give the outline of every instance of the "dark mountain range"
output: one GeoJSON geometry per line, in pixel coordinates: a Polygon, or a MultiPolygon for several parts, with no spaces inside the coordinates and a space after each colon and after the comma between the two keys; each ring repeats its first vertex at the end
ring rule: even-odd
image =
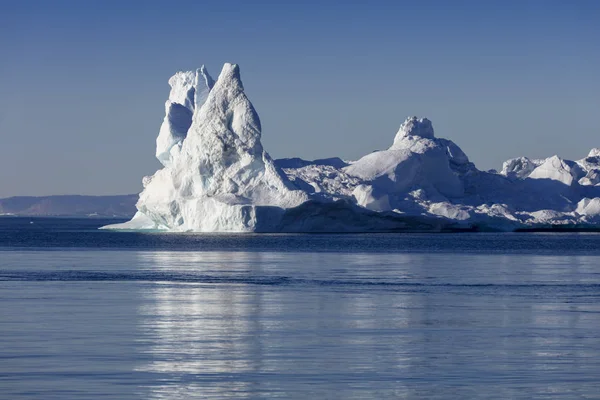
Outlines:
{"type": "Polygon", "coordinates": [[[28,196],[19,196],[0,199],[0,215],[33,216],[74,216],[107,217],[130,217],[134,215],[136,210],[135,205],[138,198],[137,194],[129,195],[99,196],[67,195],[45,196],[40,197],[28,196]]]}

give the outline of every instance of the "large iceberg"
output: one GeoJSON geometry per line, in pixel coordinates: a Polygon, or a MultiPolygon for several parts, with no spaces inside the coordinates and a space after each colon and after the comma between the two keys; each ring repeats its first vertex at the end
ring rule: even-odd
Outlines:
{"type": "Polygon", "coordinates": [[[143,179],[144,188],[136,205],[138,211],[130,222],[105,227],[111,229],[119,229],[215,232],[380,232],[388,231],[511,230],[532,228],[600,226],[600,148],[593,149],[583,160],[571,161],[555,156],[541,160],[522,157],[505,161],[501,172],[478,170],[459,146],[449,140],[435,137],[432,122],[425,118],[410,117],[404,121],[388,149],[371,153],[353,162],[336,158],[308,161],[297,158],[273,160],[262,147],[260,119],[244,91],[238,65],[226,63],[215,82],[204,66],[196,71],[178,72],[169,81],[171,92],[165,106],[166,114],[156,142],[156,156],[164,167],[151,176],[143,179]]]}

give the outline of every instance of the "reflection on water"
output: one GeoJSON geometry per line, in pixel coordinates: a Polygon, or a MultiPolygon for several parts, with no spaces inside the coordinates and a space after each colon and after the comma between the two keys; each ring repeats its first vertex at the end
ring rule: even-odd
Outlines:
{"type": "Polygon", "coordinates": [[[101,231],[94,228],[105,224],[94,220],[37,219],[33,226],[27,218],[5,219],[0,229],[0,399],[82,400],[89,399],[298,398],[302,399],[469,398],[598,398],[600,367],[600,234],[484,234],[294,235],[148,234],[101,231]]]}
{"type": "MultiPolygon", "coordinates": [[[[600,257],[582,256],[391,253],[187,252],[59,250],[38,251],[18,250],[0,252],[0,399],[42,398],[67,400],[105,398],[131,399],[250,398],[499,398],[567,398],[596,396],[600,371],[600,257]]],[[[464,236],[437,236],[435,240],[461,241],[464,236]]]]}
{"type": "Polygon", "coordinates": [[[144,356],[136,371],[162,376],[147,387],[148,397],[164,399],[244,397],[353,398],[423,397],[428,398],[497,398],[595,395],[600,369],[600,331],[599,281],[596,257],[569,257],[397,254],[339,254],[319,253],[139,252],[137,262],[140,268],[163,272],[164,279],[141,290],[142,301],[138,305],[138,327],[144,356]],[[201,275],[202,279],[176,283],[168,277],[201,275]]]}

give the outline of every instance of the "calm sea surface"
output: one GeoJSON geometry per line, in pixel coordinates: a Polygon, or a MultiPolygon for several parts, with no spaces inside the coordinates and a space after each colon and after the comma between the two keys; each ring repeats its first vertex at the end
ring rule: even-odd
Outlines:
{"type": "Polygon", "coordinates": [[[600,234],[467,234],[303,235],[215,235],[106,232],[95,229],[109,221],[72,219],[11,218],[0,218],[0,399],[166,399],[243,398],[355,399],[416,398],[439,399],[508,398],[600,398],[600,234]]]}

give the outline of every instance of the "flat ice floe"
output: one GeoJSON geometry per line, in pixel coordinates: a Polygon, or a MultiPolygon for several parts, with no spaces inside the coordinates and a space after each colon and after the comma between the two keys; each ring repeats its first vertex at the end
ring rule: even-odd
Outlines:
{"type": "Polygon", "coordinates": [[[479,171],[455,142],[435,136],[432,122],[425,118],[410,117],[404,121],[388,149],[371,153],[355,161],[347,161],[337,158],[309,161],[297,158],[273,160],[262,147],[260,119],[244,91],[237,64],[225,64],[216,82],[204,67],[195,71],[179,72],[170,79],[171,91],[165,106],[166,114],[156,142],[156,156],[164,167],[151,176],[143,178],[144,188],[137,203],[138,212],[130,222],[104,227],[116,229],[216,232],[348,232],[437,231],[457,229],[497,230],[508,231],[525,228],[570,227],[600,227],[600,148],[592,149],[586,158],[576,161],[565,160],[556,155],[542,160],[522,157],[506,161],[500,173],[479,171]]]}

